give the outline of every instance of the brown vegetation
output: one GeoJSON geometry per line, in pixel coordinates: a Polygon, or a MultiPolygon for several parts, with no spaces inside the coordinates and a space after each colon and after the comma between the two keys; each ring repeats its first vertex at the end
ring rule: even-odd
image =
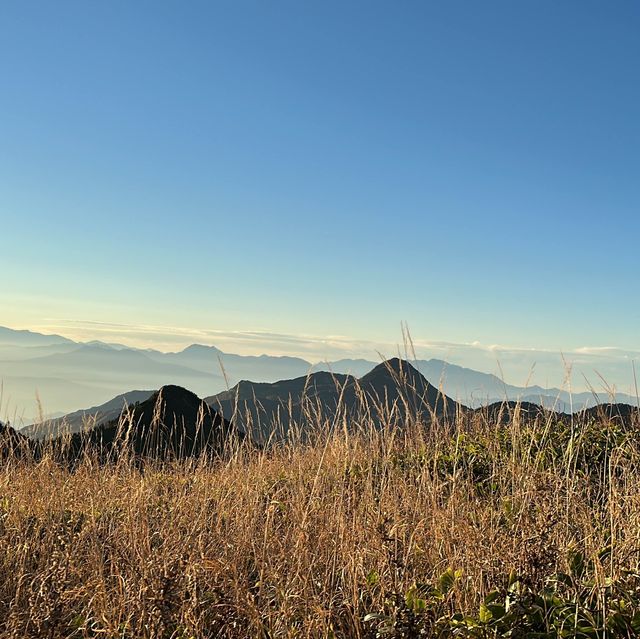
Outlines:
{"type": "MultiPolygon", "coordinates": [[[[517,410],[507,419],[480,413],[462,413],[428,423],[389,409],[382,430],[371,427],[369,408],[347,425],[337,417],[330,424],[317,415],[317,436],[269,450],[254,450],[245,441],[222,458],[201,458],[169,463],[135,464],[125,456],[105,465],[88,455],[71,471],[48,453],[36,461],[23,454],[5,460],[0,477],[0,637],[119,637],[126,638],[447,636],[462,615],[475,615],[490,590],[505,591],[517,573],[521,588],[537,593],[557,571],[569,572],[576,556],[588,563],[596,613],[610,615],[604,589],[637,567],[640,538],[640,448],[635,424],[609,421],[557,424],[539,417],[527,422],[517,410]]],[[[490,629],[486,613],[483,634],[473,634],[471,621],[457,636],[507,636],[490,629]]]]}

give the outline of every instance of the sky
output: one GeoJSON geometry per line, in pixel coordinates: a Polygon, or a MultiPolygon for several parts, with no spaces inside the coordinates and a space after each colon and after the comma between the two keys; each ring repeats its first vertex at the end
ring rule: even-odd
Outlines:
{"type": "Polygon", "coordinates": [[[146,347],[221,340],[236,352],[295,352],[320,359],[333,353],[327,344],[340,339],[349,355],[370,355],[371,345],[399,343],[404,321],[418,343],[483,348],[535,353],[639,351],[638,240],[640,236],[640,6],[637,2],[551,1],[421,2],[177,1],[43,2],[3,0],[0,6],[0,324],[89,339],[99,337],[146,347]]]}

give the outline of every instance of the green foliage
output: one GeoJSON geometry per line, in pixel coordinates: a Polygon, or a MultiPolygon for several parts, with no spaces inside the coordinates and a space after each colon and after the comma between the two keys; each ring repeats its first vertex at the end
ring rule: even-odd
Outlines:
{"type": "Polygon", "coordinates": [[[530,638],[549,639],[559,637],[578,639],[613,639],[640,636],[640,574],[626,570],[619,578],[599,583],[594,576],[594,565],[579,551],[569,555],[569,572],[552,575],[540,590],[535,591],[527,583],[526,578],[511,573],[502,587],[489,592],[475,614],[465,614],[454,609],[451,596],[461,577],[460,571],[447,570],[433,585],[414,584],[403,597],[388,597],[388,609],[383,613],[366,615],[365,620],[371,637],[378,639],[385,637],[408,639],[422,637],[483,639],[496,638],[530,638]]]}

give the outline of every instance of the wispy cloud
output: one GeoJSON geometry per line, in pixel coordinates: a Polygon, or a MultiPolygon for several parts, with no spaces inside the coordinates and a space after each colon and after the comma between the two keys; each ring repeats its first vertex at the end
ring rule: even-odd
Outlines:
{"type": "Polygon", "coordinates": [[[214,345],[226,352],[249,355],[264,354],[298,356],[313,362],[350,358],[364,358],[375,361],[397,355],[427,359],[436,358],[467,367],[500,375],[508,382],[519,385],[536,384],[543,386],[559,386],[565,383],[569,374],[575,388],[587,388],[589,383],[600,385],[600,375],[622,392],[633,392],[633,368],[635,361],[640,362],[640,351],[609,346],[585,346],[562,352],[557,350],[483,343],[475,341],[465,343],[414,338],[408,346],[401,342],[364,340],[344,335],[323,335],[282,333],[264,329],[247,330],[207,329],[177,326],[134,324],[49,318],[43,325],[29,328],[58,333],[80,341],[100,340],[135,347],[171,351],[179,350],[193,343],[214,345]]]}
{"type": "Polygon", "coordinates": [[[393,349],[393,344],[354,339],[344,335],[332,335],[320,336],[309,334],[289,334],[257,329],[241,331],[218,329],[202,329],[175,326],[130,324],[50,318],[42,325],[33,328],[37,330],[55,331],[65,336],[81,341],[97,340],[121,343],[125,345],[140,348],[156,348],[162,350],[170,350],[187,346],[193,343],[199,343],[216,346],[222,349],[243,354],[260,354],[313,356],[317,362],[327,357],[344,356],[374,356],[380,348],[393,349]]]}

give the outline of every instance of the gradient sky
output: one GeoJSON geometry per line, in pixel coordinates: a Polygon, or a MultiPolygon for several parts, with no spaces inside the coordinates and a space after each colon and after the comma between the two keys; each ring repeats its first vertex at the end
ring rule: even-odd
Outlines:
{"type": "MultiPolygon", "coordinates": [[[[401,320],[407,322],[415,339],[553,349],[607,346],[639,350],[640,123],[640,3],[628,1],[437,2],[208,2],[37,2],[4,0],[0,5],[0,325],[52,330],[75,336],[103,335],[95,322],[118,326],[129,343],[151,345],[154,332],[257,331],[286,335],[343,336],[375,342],[399,341],[401,320]]],[[[270,350],[269,342],[256,340],[254,351],[270,350]]]]}

